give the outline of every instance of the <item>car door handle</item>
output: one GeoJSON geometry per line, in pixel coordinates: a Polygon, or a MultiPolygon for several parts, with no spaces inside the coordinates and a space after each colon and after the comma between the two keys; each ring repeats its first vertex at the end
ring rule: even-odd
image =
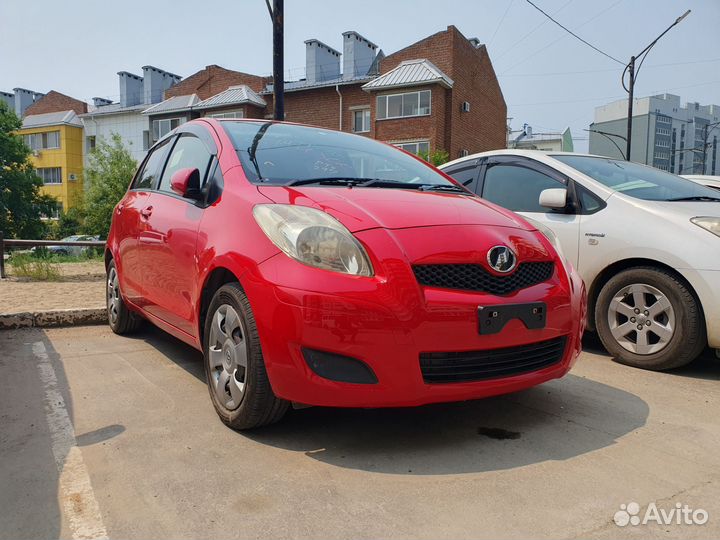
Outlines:
{"type": "Polygon", "coordinates": [[[124,204],[118,204],[116,210],[116,212],[118,215],[121,214],[124,208],[124,204]]]}
{"type": "Polygon", "coordinates": [[[147,219],[148,218],[152,215],[153,208],[154,207],[150,206],[146,208],[145,208],[140,211],[140,213],[142,217],[147,219]]]}

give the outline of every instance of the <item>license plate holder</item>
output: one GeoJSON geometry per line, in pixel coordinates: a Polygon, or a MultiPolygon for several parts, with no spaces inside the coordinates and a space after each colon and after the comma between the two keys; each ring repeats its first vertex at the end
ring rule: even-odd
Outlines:
{"type": "Polygon", "coordinates": [[[490,306],[478,306],[479,332],[482,335],[486,335],[499,333],[509,321],[517,319],[523,322],[527,329],[532,330],[536,330],[545,328],[547,307],[545,303],[541,302],[532,303],[510,304],[490,306]]]}

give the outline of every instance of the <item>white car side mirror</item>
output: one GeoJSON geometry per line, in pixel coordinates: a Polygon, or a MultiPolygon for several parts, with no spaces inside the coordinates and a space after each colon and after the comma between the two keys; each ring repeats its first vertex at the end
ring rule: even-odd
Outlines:
{"type": "Polygon", "coordinates": [[[550,189],[546,189],[541,192],[539,198],[539,202],[540,206],[552,209],[561,209],[566,207],[567,203],[567,188],[552,188],[550,189]]]}

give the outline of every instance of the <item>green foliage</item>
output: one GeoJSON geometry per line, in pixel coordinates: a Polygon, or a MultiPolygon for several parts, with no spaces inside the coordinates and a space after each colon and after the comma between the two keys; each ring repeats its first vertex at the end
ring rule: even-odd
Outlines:
{"type": "Polygon", "coordinates": [[[45,226],[41,218],[42,213],[48,215],[56,205],[56,198],[39,193],[43,182],[35,173],[29,158],[31,151],[16,132],[22,125],[21,121],[4,101],[0,100],[0,229],[7,238],[16,237],[34,239],[41,238],[45,231],[45,226]]]}
{"type": "Polygon", "coordinates": [[[84,231],[89,234],[96,234],[105,239],[109,231],[113,209],[124,195],[135,171],[137,164],[124,144],[118,134],[113,134],[110,141],[100,139],[89,157],[89,166],[84,170],[88,185],[84,200],[85,216],[84,231]]]}
{"type": "Polygon", "coordinates": [[[13,255],[10,260],[11,272],[13,276],[31,279],[41,281],[58,281],[61,276],[59,269],[49,258],[35,257],[24,255],[13,255]]]}
{"type": "Polygon", "coordinates": [[[83,207],[79,206],[71,207],[67,212],[61,213],[58,220],[52,222],[48,222],[47,229],[46,238],[55,240],[78,234],[84,231],[85,216],[83,207]]]}
{"type": "Polygon", "coordinates": [[[41,260],[56,264],[75,263],[85,263],[89,261],[102,260],[105,258],[102,250],[98,251],[97,248],[89,248],[80,255],[68,255],[57,253],[51,253],[45,248],[38,247],[35,251],[31,252],[16,253],[12,253],[11,264],[18,260],[20,264],[29,264],[36,261],[41,260]]]}
{"type": "Polygon", "coordinates": [[[441,149],[437,149],[431,152],[422,151],[418,155],[435,166],[439,166],[449,161],[449,153],[446,151],[441,149]]]}

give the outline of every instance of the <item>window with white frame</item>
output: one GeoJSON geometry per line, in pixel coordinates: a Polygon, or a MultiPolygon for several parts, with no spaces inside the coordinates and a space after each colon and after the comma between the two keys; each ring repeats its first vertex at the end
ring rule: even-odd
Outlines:
{"type": "Polygon", "coordinates": [[[157,141],[184,122],[183,118],[171,118],[167,119],[154,120],[152,121],[153,135],[153,141],[157,141]]]}
{"type": "Polygon", "coordinates": [[[353,132],[360,133],[365,132],[369,132],[370,128],[371,116],[370,109],[354,110],[353,113],[353,132]]]}
{"type": "Polygon", "coordinates": [[[207,114],[206,117],[219,119],[228,118],[232,119],[233,118],[244,118],[244,110],[239,110],[237,111],[231,111],[207,114]]]}
{"type": "Polygon", "coordinates": [[[45,185],[60,184],[62,183],[62,176],[60,167],[53,167],[49,168],[39,168],[35,170],[38,177],[40,177],[45,185]]]}
{"type": "Polygon", "coordinates": [[[411,153],[417,154],[429,152],[429,141],[416,141],[412,142],[396,143],[393,145],[411,153]]]}
{"type": "Polygon", "coordinates": [[[384,119],[401,118],[430,115],[431,109],[431,90],[425,90],[421,91],[377,96],[377,120],[384,119]]]}
{"type": "Polygon", "coordinates": [[[55,149],[60,148],[60,131],[53,131],[49,132],[26,134],[23,136],[25,144],[32,150],[55,149]]]}

